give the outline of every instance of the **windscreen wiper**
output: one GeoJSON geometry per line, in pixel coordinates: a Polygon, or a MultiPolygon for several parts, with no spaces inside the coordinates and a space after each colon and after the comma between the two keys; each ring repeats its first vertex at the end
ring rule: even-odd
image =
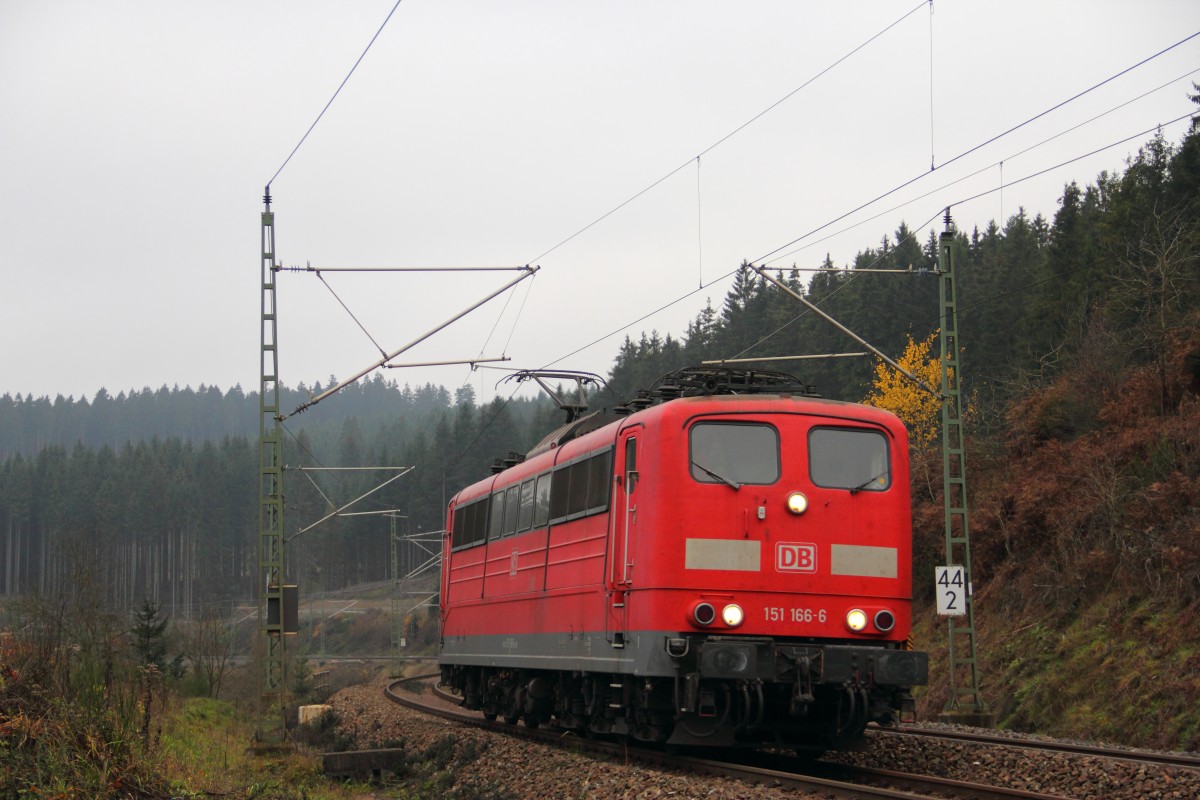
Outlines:
{"type": "Polygon", "coordinates": [[[709,476],[722,483],[736,490],[740,490],[740,484],[718,474],[700,464],[692,459],[691,464],[709,476]]]}
{"type": "Polygon", "coordinates": [[[853,488],[849,489],[849,493],[853,495],[864,489],[880,479],[887,476],[888,472],[886,470],[874,476],[865,482],[853,488]]]}

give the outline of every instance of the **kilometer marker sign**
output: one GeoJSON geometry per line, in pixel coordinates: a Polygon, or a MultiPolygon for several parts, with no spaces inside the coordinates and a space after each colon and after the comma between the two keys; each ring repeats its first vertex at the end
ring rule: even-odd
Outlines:
{"type": "Polygon", "coordinates": [[[943,616],[964,616],[966,612],[966,598],[968,590],[965,579],[964,568],[960,565],[935,567],[935,585],[936,607],[937,614],[943,616]]]}

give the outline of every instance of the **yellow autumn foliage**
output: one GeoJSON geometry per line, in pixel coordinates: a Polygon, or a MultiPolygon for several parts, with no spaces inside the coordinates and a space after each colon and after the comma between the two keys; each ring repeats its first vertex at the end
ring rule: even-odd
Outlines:
{"type": "MultiPolygon", "coordinates": [[[[934,444],[940,436],[941,416],[941,399],[924,390],[903,374],[880,360],[876,366],[872,390],[863,403],[887,410],[897,415],[909,430],[910,446],[923,448],[934,444]]],[[[898,364],[920,378],[924,383],[935,390],[939,389],[941,380],[940,358],[930,354],[939,332],[935,330],[927,339],[916,343],[910,335],[904,353],[896,360],[898,364]]]]}

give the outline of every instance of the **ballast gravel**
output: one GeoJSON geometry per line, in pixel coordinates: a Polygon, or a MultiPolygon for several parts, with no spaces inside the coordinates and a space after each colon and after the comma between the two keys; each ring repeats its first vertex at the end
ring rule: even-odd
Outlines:
{"type": "MultiPolygon", "coordinates": [[[[357,748],[403,747],[410,774],[385,780],[366,797],[442,797],[468,800],[515,800],[519,798],[596,798],[697,800],[792,799],[824,796],[729,779],[683,774],[585,755],[447,721],[395,705],[384,697],[382,682],[345,688],[329,700],[339,719],[338,732],[352,740],[357,748]]],[[[1200,770],[1153,766],[1104,758],[931,740],[920,737],[874,735],[862,751],[825,755],[826,760],[1047,793],[1082,800],[1181,800],[1200,797],[1200,770]]]]}
{"type": "Polygon", "coordinates": [[[391,795],[384,784],[374,796],[380,800],[391,796],[465,798],[473,800],[516,800],[526,798],[610,798],[692,800],[735,800],[818,797],[813,795],[753,785],[737,780],[684,775],[631,763],[622,763],[560,749],[425,715],[390,702],[383,694],[383,684],[352,686],[337,693],[328,701],[339,718],[339,732],[351,737],[359,749],[402,746],[429,793],[414,795],[411,782],[405,786],[408,794],[391,795]],[[431,764],[439,768],[437,776],[428,774],[431,764]]]}

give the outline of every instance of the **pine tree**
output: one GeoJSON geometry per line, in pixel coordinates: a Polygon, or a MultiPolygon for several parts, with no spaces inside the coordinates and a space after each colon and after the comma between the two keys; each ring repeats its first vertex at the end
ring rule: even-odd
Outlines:
{"type": "Polygon", "coordinates": [[[168,638],[169,615],[160,616],[160,605],[145,597],[140,608],[134,610],[134,623],[129,632],[131,636],[130,644],[134,651],[140,664],[144,666],[155,666],[161,673],[166,671],[169,647],[168,638]]]}

